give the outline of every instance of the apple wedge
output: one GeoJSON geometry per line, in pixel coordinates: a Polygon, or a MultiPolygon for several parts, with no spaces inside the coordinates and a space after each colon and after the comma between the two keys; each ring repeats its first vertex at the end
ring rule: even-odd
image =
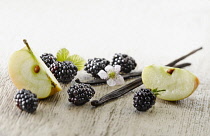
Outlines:
{"type": "Polygon", "coordinates": [[[53,75],[44,63],[39,56],[34,53],[26,41],[25,39],[24,42],[27,46],[18,51],[14,52],[11,56],[9,60],[8,69],[10,77],[12,81],[18,89],[27,89],[31,91],[36,94],[38,98],[42,99],[52,95],[59,91],[63,90],[62,89],[60,85],[53,75]]]}
{"type": "Polygon", "coordinates": [[[167,90],[159,93],[161,95],[157,95],[157,97],[164,100],[173,101],[181,100],[188,97],[195,91],[199,84],[199,80],[195,75],[188,71],[184,69],[170,67],[154,65],[151,65],[144,68],[142,74],[142,80],[145,87],[151,89],[165,90],[167,90]]]}

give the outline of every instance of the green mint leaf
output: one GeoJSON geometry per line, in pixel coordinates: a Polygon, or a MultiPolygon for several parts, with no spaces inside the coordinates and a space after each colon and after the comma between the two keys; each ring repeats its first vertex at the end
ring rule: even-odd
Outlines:
{"type": "Polygon", "coordinates": [[[70,53],[69,52],[66,48],[64,48],[60,49],[57,53],[56,58],[57,56],[57,61],[61,61],[62,62],[67,60],[69,56],[70,53]]]}
{"type": "Polygon", "coordinates": [[[84,69],[84,65],[86,62],[83,58],[78,55],[71,55],[73,56],[69,56],[67,60],[67,61],[71,61],[78,69],[78,71],[83,70],[84,69]]]}

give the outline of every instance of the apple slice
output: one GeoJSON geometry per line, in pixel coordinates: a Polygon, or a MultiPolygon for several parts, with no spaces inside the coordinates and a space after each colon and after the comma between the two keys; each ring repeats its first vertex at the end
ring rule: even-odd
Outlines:
{"type": "Polygon", "coordinates": [[[18,89],[26,89],[30,90],[37,95],[38,98],[42,99],[52,95],[59,91],[63,90],[62,89],[60,85],[53,75],[38,55],[35,54],[29,46],[25,39],[24,42],[27,46],[18,51],[14,52],[11,56],[9,60],[8,68],[10,77],[13,82],[18,89]]]}
{"type": "Polygon", "coordinates": [[[188,97],[195,91],[199,84],[199,80],[195,75],[188,71],[184,69],[175,68],[171,67],[161,66],[155,65],[151,65],[144,68],[142,74],[142,81],[146,88],[153,89],[158,88],[158,90],[167,90],[159,93],[161,94],[159,95],[157,95],[157,97],[164,100],[173,101],[181,100],[188,97]]]}

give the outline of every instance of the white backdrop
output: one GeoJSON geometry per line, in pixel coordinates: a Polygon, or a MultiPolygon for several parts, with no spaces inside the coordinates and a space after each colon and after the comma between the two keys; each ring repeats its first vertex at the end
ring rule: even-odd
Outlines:
{"type": "Polygon", "coordinates": [[[40,1],[28,0],[4,0],[0,0],[0,55],[1,59],[18,49],[23,47],[22,39],[26,38],[31,46],[40,54],[44,52],[50,52],[54,53],[60,48],[65,47],[69,49],[72,54],[78,54],[82,56],[86,59],[96,57],[104,57],[111,59],[114,53],[118,52],[127,53],[136,58],[140,68],[147,64],[156,63],[164,64],[176,57],[186,53],[193,49],[202,46],[206,49],[203,51],[209,51],[210,43],[210,0],[120,0],[44,0],[40,1]]]}

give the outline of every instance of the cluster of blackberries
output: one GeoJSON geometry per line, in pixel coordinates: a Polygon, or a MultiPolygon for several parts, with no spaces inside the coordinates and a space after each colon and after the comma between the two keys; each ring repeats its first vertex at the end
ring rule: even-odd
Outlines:
{"type": "Polygon", "coordinates": [[[81,83],[77,83],[73,85],[67,90],[68,96],[69,94],[69,98],[68,100],[74,104],[78,106],[81,105],[86,104],[84,103],[89,102],[90,99],[94,96],[95,92],[93,88],[88,84],[81,83]]]}
{"type": "Polygon", "coordinates": [[[45,53],[40,56],[40,57],[46,65],[48,68],[49,68],[51,64],[52,64],[57,60],[55,56],[54,58],[54,55],[50,53],[45,53]]]}
{"type": "Polygon", "coordinates": [[[109,61],[104,58],[95,58],[93,59],[88,59],[88,61],[85,65],[85,66],[84,70],[88,73],[92,74],[93,77],[98,77],[97,73],[98,74],[100,70],[104,70],[106,66],[110,64],[110,61],[109,61]]]}
{"type": "Polygon", "coordinates": [[[134,70],[137,65],[134,59],[126,54],[116,53],[113,58],[112,64],[113,66],[118,65],[122,66],[121,67],[121,72],[124,73],[129,73],[133,70],[134,70]]]}
{"type": "Polygon", "coordinates": [[[67,84],[71,82],[77,74],[77,73],[78,70],[76,66],[69,61],[67,61],[61,62],[57,61],[53,63],[50,66],[50,70],[54,75],[58,81],[59,82],[63,82],[61,83],[67,84]]]}
{"type": "Polygon", "coordinates": [[[146,111],[152,107],[155,103],[156,100],[156,96],[150,89],[146,89],[142,88],[137,92],[136,92],[133,98],[133,106],[139,111],[146,111]]]}
{"type": "Polygon", "coordinates": [[[54,75],[55,77],[58,81],[59,82],[66,84],[70,83],[74,78],[77,74],[78,69],[77,68],[72,62],[68,61],[61,62],[57,61],[56,62],[56,57],[55,57],[50,53],[45,53],[40,56],[40,57],[46,65],[54,75]]]}
{"type": "Polygon", "coordinates": [[[35,111],[36,111],[36,110],[38,106],[38,99],[35,93],[34,95],[30,90],[23,89],[19,91],[18,91],[14,98],[15,101],[18,108],[22,110],[27,112],[32,113],[35,111]]]}
{"type": "MultiPolygon", "coordinates": [[[[135,69],[135,68],[137,65],[134,59],[133,58],[126,54],[119,53],[115,53],[115,55],[113,57],[111,64],[112,66],[119,65],[121,66],[121,72],[124,73],[128,73],[135,69]]],[[[89,73],[94,77],[98,77],[98,75],[97,75],[100,70],[104,70],[106,66],[110,64],[110,61],[109,61],[104,58],[95,58],[93,59],[89,59],[87,63],[86,62],[84,70],[88,73],[89,73]]]]}

